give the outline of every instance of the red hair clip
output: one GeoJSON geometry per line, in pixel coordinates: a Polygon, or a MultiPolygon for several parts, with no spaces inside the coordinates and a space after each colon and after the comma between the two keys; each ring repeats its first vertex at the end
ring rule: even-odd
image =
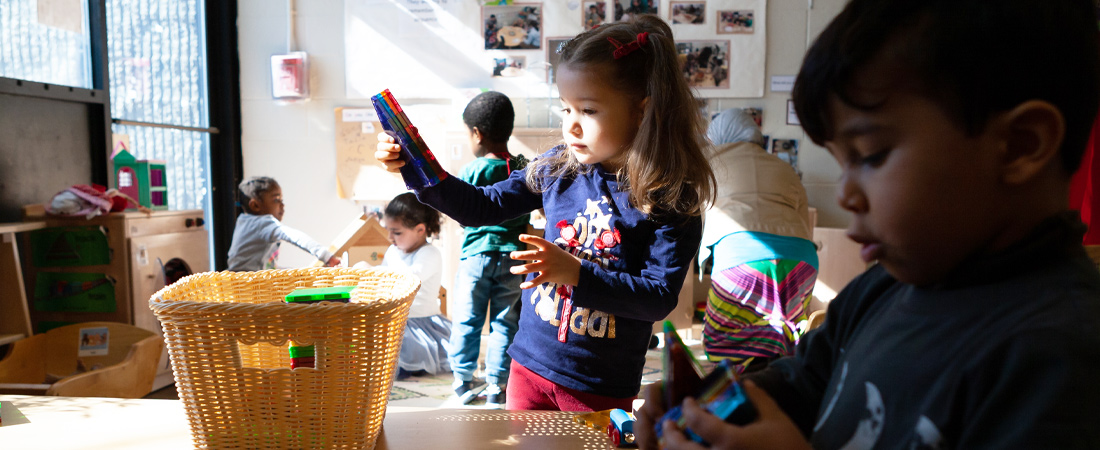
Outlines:
{"type": "Polygon", "coordinates": [[[625,45],[622,44],[618,41],[611,37],[606,38],[616,47],[613,53],[613,58],[617,60],[631,53],[647,43],[648,32],[642,32],[637,35],[636,40],[625,45]]]}

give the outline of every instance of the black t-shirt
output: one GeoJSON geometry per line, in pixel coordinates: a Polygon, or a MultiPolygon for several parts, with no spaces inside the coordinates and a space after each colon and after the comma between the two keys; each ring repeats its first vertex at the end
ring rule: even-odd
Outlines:
{"type": "Polygon", "coordinates": [[[935,286],[921,287],[900,283],[878,265],[853,281],[830,303],[825,324],[802,339],[794,356],[777,361],[765,371],[750,376],[776,399],[817,448],[879,449],[966,448],[1100,448],[1100,296],[1100,274],[1080,246],[1083,228],[1075,216],[1065,213],[1044,222],[1025,240],[999,254],[969,260],[947,280],[935,286]]]}

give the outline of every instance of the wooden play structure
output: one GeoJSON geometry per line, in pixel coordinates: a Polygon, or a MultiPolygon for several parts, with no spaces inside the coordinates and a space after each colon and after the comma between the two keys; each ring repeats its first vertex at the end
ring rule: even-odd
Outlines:
{"type": "Polygon", "coordinates": [[[164,340],[151,331],[125,324],[112,322],[85,322],[61,327],[15,342],[8,356],[0,362],[0,394],[68,396],[66,397],[103,397],[140,398],[151,392],[158,368],[158,363],[164,348],[164,340]]]}
{"type": "MultiPolygon", "coordinates": [[[[353,220],[334,238],[333,243],[328,249],[335,255],[342,257],[344,251],[348,253],[348,265],[350,266],[360,261],[364,261],[373,266],[380,264],[386,251],[390,244],[387,231],[374,215],[365,214],[353,220]]],[[[318,266],[324,264],[319,261],[314,265],[318,266]]]]}

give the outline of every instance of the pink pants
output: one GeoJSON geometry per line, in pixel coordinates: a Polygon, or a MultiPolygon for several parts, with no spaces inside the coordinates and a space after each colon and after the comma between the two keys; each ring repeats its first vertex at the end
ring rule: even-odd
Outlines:
{"type": "Polygon", "coordinates": [[[506,410],[549,410],[572,411],[599,411],[616,408],[628,411],[632,411],[632,401],[637,397],[623,398],[616,398],[587,393],[561,386],[540,376],[512,360],[508,382],[506,410]]]}

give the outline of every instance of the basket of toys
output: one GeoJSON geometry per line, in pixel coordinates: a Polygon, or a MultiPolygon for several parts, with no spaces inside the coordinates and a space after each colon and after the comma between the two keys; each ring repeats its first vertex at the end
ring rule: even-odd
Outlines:
{"type": "Polygon", "coordinates": [[[204,273],[188,276],[152,295],[149,305],[161,322],[175,378],[177,392],[185,407],[195,445],[199,448],[373,448],[381,428],[396,369],[397,359],[410,304],[420,286],[417,277],[381,269],[310,268],[251,272],[204,273]],[[347,303],[321,301],[308,304],[286,303],[288,294],[308,288],[330,288],[345,287],[347,303]],[[292,350],[309,349],[308,364],[292,366],[292,350]]]}

